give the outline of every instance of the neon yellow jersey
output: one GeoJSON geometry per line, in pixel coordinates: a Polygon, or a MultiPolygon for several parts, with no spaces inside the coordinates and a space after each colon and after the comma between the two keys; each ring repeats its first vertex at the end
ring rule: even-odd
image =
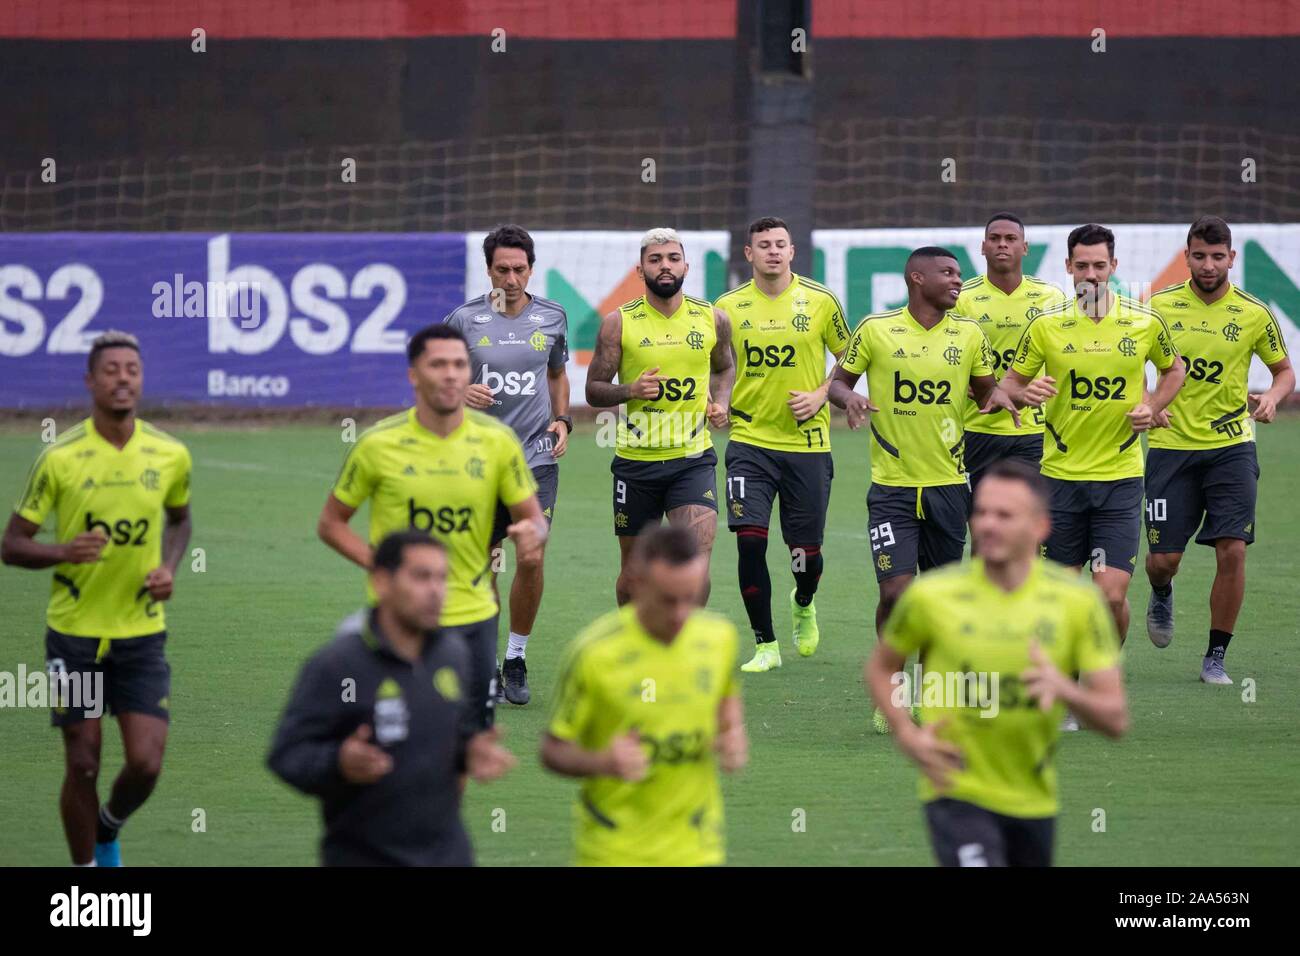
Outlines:
{"type": "Polygon", "coordinates": [[[1101,671],[1119,666],[1119,641],[1113,618],[1097,588],[1071,570],[1037,558],[1027,581],[1009,594],[988,580],[979,558],[971,562],[923,573],[905,590],[883,630],[882,640],[901,655],[919,652],[919,672],[910,673],[913,699],[920,699],[922,724],[951,720],[940,735],[961,748],[965,768],[952,776],[952,786],[941,795],[924,775],[918,788],[923,802],[943,796],[969,802],[996,813],[1023,818],[1050,817],[1057,812],[1057,784],[1053,757],[1065,706],[1059,701],[1045,713],[1027,695],[1020,676],[1030,666],[1029,645],[1035,638],[1058,669],[1067,674],[1101,671]]]}
{"type": "MultiPolygon", "coordinates": [[[[1023,331],[1037,315],[1066,301],[1065,293],[1056,286],[1028,275],[1024,276],[1019,286],[1009,295],[990,282],[985,274],[965,282],[954,311],[976,322],[988,338],[993,354],[995,373],[1000,377],[1013,361],[1017,344],[1023,331]]],[[[1009,413],[1003,410],[986,415],[979,414],[979,406],[972,400],[967,400],[965,414],[966,431],[994,435],[1038,435],[1043,433],[1043,411],[1039,408],[1026,408],[1021,411],[1021,426],[1017,428],[1009,413]]]]}
{"type": "Polygon", "coordinates": [[[1254,440],[1255,433],[1247,402],[1249,372],[1252,353],[1269,366],[1288,357],[1286,343],[1276,318],[1264,303],[1229,283],[1228,292],[1214,303],[1206,305],[1195,292],[1190,281],[1156,292],[1150,302],[1166,319],[1172,340],[1186,368],[1187,378],[1169,408],[1171,427],[1151,430],[1148,435],[1149,447],[1180,449],[1207,449],[1224,447],[1254,440]]]}
{"type": "Polygon", "coordinates": [[[636,729],[649,756],[649,775],[635,784],[611,777],[585,777],[574,809],[576,854],[581,864],[680,866],[721,864],[726,852],[723,807],[714,749],[720,701],[740,693],[737,677],[738,633],[730,622],[705,610],[696,611],[669,645],[650,636],[638,623],[632,604],[601,617],[577,637],[567,652],[548,732],[589,750],[604,750],[615,737],[636,729]]]}
{"type": "Polygon", "coordinates": [[[1108,313],[1096,322],[1079,309],[1074,298],[1034,319],[1023,333],[1012,368],[1029,379],[1044,374],[1055,378],[1057,394],[1045,404],[1045,433],[1042,474],[1064,480],[1114,481],[1144,475],[1143,450],[1126,414],[1143,401],[1146,362],[1150,361],[1162,372],[1178,360],[1160,313],[1130,298],[1112,293],[1108,313]]]}
{"type": "Polygon", "coordinates": [[[711,353],[717,338],[713,306],[706,300],[685,296],[673,316],[662,316],[643,296],[620,307],[622,315],[621,359],[618,371],[618,382],[631,385],[646,369],[659,367],[659,375],[664,377],[657,399],[630,399],[618,422],[616,456],[639,461],[665,461],[699,454],[712,447],[706,416],[711,366],[711,353]]]}
{"type": "MultiPolygon", "coordinates": [[[[428,532],[446,546],[449,560],[448,587],[440,622],[443,627],[480,622],[497,614],[497,604],[492,588],[490,537],[499,501],[507,507],[521,503],[537,492],[537,486],[513,429],[480,412],[466,409],[460,426],[444,439],[420,425],[413,408],[382,420],[361,434],[346,458],[332,493],[340,502],[354,509],[369,499],[369,542],[374,545],[391,532],[413,528],[428,532]]],[[[367,581],[368,598],[373,605],[376,598],[367,581]]]]}
{"type": "Polygon", "coordinates": [[[964,409],[970,378],[994,374],[989,343],[975,322],[950,312],[928,331],[914,319],[907,308],[867,316],[855,329],[840,365],[849,372],[866,375],[869,398],[881,411],[871,414],[871,482],[890,486],[923,487],[965,483],[962,458],[964,409]]]}
{"type": "Polygon", "coordinates": [[[732,397],[730,439],[766,449],[794,452],[824,452],[830,450],[830,410],[826,405],[808,420],[797,422],[787,403],[790,390],[813,391],[826,380],[826,352],[841,353],[847,346],[849,335],[841,304],[829,289],[795,274],[789,286],[776,298],[768,298],[752,280],[720,297],[715,303],[730,319],[737,371],[732,397]]]}
{"type": "Polygon", "coordinates": [[[49,628],[72,636],[116,639],[150,635],[165,630],[164,605],[151,600],[143,585],[148,573],[162,565],[162,543],[166,507],[180,507],[189,503],[191,462],[189,452],[179,440],[137,418],[133,433],[122,450],[105,440],[89,417],[68,430],[40,454],[32,468],[14,513],[40,526],[52,512],[55,516],[55,538],[60,544],[98,528],[108,539],[98,562],[79,564],[61,563],[54,568],[47,620],[49,628]]]}

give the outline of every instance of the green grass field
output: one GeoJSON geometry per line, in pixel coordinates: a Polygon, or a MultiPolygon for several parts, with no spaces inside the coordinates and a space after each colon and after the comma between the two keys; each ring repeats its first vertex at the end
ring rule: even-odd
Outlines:
{"type": "MultiPolygon", "coordinates": [[[[316,804],[286,788],[263,767],[268,740],[299,664],[363,598],[361,574],[315,539],[315,518],[346,449],[336,428],[197,429],[166,424],[194,453],[194,546],[207,553],[204,574],[183,564],[169,615],[173,723],[164,772],[158,791],[122,834],[127,865],[302,865],[315,863],[319,826],[316,804]],[[191,825],[201,809],[207,831],[191,825]]],[[[1116,745],[1091,734],[1070,735],[1058,751],[1063,808],[1058,827],[1058,863],[1080,865],[1293,865],[1300,842],[1300,692],[1300,592],[1295,583],[1295,544],[1300,541],[1300,504],[1293,495],[1300,466],[1300,419],[1289,417],[1262,431],[1259,541],[1250,551],[1247,601],[1227,663],[1237,688],[1211,688],[1196,681],[1206,640],[1212,551],[1195,546],[1178,581],[1178,635],[1172,647],[1158,652],[1144,637],[1147,584],[1140,574],[1133,586],[1134,624],[1125,659],[1133,724],[1130,736],[1116,745]],[[1257,681],[1257,702],[1242,702],[1241,679],[1257,681]],[[1097,808],[1105,811],[1105,833],[1092,829],[1097,808]]],[[[785,668],[743,682],[752,757],[746,772],[725,781],[730,863],[748,865],[925,865],[931,861],[915,793],[915,776],[889,739],[873,735],[861,678],[876,596],[865,531],[867,440],[840,428],[835,434],[837,474],[825,547],[826,571],[817,600],[823,644],[812,660],[785,653],[785,668]],[[805,833],[791,828],[797,809],[806,812],[805,833]]],[[[528,654],[534,702],[524,709],[504,705],[499,722],[521,765],[503,782],[470,787],[463,811],[481,864],[558,865],[569,861],[570,809],[576,785],[542,771],[536,752],[563,645],[588,621],[611,606],[618,551],[611,533],[609,458],[588,426],[577,431],[562,469],[560,500],[547,562],[548,588],[528,654]]],[[[59,865],[68,861],[56,805],[63,765],[60,742],[44,710],[0,710],[0,743],[5,779],[0,792],[0,864],[59,865]]],[[[42,667],[43,614],[50,575],[3,567],[0,571],[0,671],[42,667]]],[[[40,446],[35,425],[0,433],[0,493],[12,500],[40,446]]],[[[713,559],[713,606],[743,627],[745,620],[735,581],[735,544],[723,528],[713,559]]],[[[770,552],[779,635],[789,649],[786,556],[776,540],[770,552]]],[[[106,728],[101,795],[121,763],[116,727],[106,728]]]]}

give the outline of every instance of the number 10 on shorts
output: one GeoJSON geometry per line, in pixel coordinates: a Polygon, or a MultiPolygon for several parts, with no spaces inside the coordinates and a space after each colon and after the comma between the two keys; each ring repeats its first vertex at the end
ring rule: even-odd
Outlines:
{"type": "Polygon", "coordinates": [[[895,538],[892,531],[892,527],[890,522],[885,522],[870,528],[870,536],[873,552],[879,551],[883,547],[892,547],[895,543],[895,538]]]}
{"type": "Polygon", "coordinates": [[[1146,503],[1146,509],[1148,521],[1152,523],[1156,523],[1165,521],[1167,516],[1167,499],[1163,498],[1149,499],[1146,503]]]}

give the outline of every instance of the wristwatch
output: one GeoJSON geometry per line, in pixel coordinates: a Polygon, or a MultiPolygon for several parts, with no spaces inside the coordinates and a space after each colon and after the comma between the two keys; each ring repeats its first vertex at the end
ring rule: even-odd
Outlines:
{"type": "Polygon", "coordinates": [[[571,434],[573,427],[573,422],[571,417],[566,415],[562,415],[560,416],[555,416],[554,421],[563,423],[567,429],[566,433],[571,434]]]}

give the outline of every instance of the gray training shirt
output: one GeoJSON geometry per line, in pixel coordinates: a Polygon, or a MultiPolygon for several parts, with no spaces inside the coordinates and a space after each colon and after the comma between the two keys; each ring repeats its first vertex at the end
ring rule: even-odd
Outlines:
{"type": "Polygon", "coordinates": [[[473,381],[489,387],[496,401],[486,412],[513,428],[523,446],[528,466],[534,468],[556,464],[552,451],[554,435],[546,430],[553,420],[546,370],[562,368],[567,364],[567,316],[562,306],[550,300],[534,296],[521,313],[513,319],[492,309],[486,294],[454,310],[445,321],[462,332],[469,343],[473,381]]]}

